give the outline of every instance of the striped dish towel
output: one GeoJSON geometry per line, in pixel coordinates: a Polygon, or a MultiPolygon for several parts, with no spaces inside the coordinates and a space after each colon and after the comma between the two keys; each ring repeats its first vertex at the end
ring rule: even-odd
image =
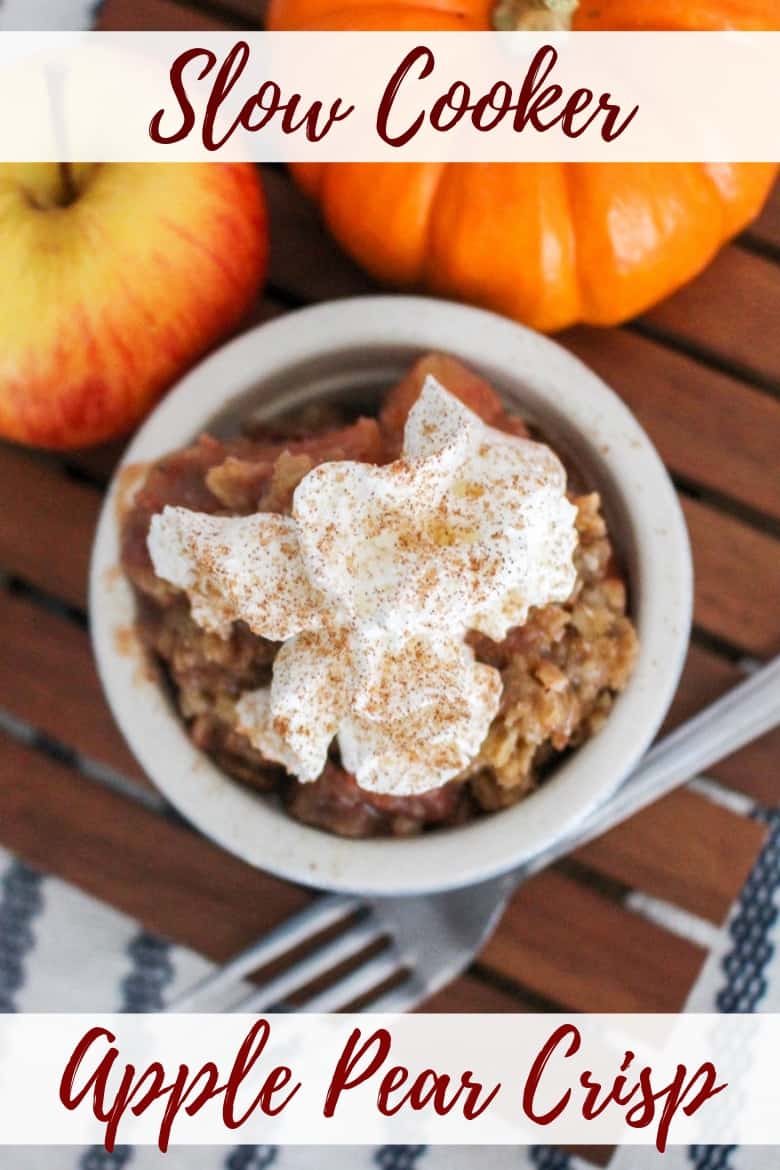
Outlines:
{"type": "MultiPolygon", "coordinates": [[[[0,1011],[96,1012],[103,1011],[153,1012],[212,968],[201,956],[149,934],[136,922],[53,877],[43,875],[16,858],[0,850],[0,1011]]],[[[588,1170],[584,1162],[548,1147],[479,1149],[444,1147],[344,1147],[312,1148],[237,1146],[233,1148],[173,1149],[166,1157],[151,1149],[118,1149],[109,1155],[101,1148],[78,1150],[32,1148],[0,1150],[0,1166],[15,1170],[145,1170],[162,1166],[172,1170],[430,1170],[588,1170]]],[[[780,812],[752,811],[770,823],[771,835],[723,931],[710,932],[711,953],[686,1007],[693,1011],[780,1011],[780,962],[776,957],[780,900],[780,812]]],[[[671,1149],[663,1158],[653,1150],[625,1149],[618,1152],[610,1170],[771,1170],[780,1166],[780,1150],[703,1147],[671,1149]]],[[[635,905],[662,920],[671,929],[695,929],[695,920],[681,920],[671,907],[635,905]]]]}

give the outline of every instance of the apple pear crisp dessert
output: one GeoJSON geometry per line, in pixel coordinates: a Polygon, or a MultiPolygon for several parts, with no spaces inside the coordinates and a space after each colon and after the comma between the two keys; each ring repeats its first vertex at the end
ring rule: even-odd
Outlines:
{"type": "Polygon", "coordinates": [[[205,436],[151,465],[122,521],[122,563],[136,593],[138,624],[145,647],[160,665],[193,742],[227,774],[263,793],[276,793],[293,818],[347,837],[406,836],[512,806],[542,783],[558,760],[598,731],[633,670],[638,641],[627,611],[626,585],[611,544],[598,493],[580,492],[575,473],[515,415],[508,413],[492,386],[450,357],[429,354],[386,395],[376,417],[356,417],[329,404],[311,407],[226,440],[205,436]]]}

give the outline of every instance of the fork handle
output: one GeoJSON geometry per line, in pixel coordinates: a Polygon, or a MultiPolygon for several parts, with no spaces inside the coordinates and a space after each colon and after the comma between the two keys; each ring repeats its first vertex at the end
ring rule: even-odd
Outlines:
{"type": "Polygon", "coordinates": [[[665,738],[647,754],[615,794],[592,812],[572,831],[532,858],[512,874],[517,881],[533,875],[630,818],[689,779],[775,727],[780,721],[780,660],[779,656],[665,738]]]}

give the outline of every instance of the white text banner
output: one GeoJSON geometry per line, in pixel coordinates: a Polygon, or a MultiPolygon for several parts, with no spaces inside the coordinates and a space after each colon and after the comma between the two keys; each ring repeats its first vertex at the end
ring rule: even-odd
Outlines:
{"type": "Polygon", "coordinates": [[[53,1015],[0,1015],[0,1144],[143,1144],[161,1147],[236,1143],[329,1144],[421,1143],[456,1144],[632,1144],[666,1148],[672,1145],[780,1145],[780,1016],[717,1015],[420,1015],[404,1016],[283,1014],[274,1016],[152,1014],[96,1016],[53,1015]]]}
{"type": "Polygon", "coordinates": [[[7,33],[0,38],[0,161],[367,161],[493,161],[736,162],[780,161],[780,33],[306,33],[7,33]]]}

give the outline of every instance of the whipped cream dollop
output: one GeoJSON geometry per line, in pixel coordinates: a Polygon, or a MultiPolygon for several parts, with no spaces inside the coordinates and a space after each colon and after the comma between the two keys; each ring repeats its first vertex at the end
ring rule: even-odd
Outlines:
{"type": "Polygon", "coordinates": [[[274,661],[272,686],[244,694],[236,705],[237,728],[264,755],[307,783],[321,775],[331,743],[337,738],[343,765],[366,790],[400,796],[424,792],[456,776],[476,757],[500,705],[502,686],[499,672],[478,662],[464,638],[471,629],[501,641],[509,629],[524,623],[531,607],[567,599],[574,587],[575,509],[566,498],[566,471],[546,445],[494,430],[429,376],[407,420],[401,458],[386,466],[349,462],[324,463],[308,473],[295,490],[291,517],[262,513],[246,517],[215,517],[172,506],[153,518],[147,543],[156,574],[188,593],[195,622],[224,637],[240,619],[258,635],[283,643],[274,661]]]}

